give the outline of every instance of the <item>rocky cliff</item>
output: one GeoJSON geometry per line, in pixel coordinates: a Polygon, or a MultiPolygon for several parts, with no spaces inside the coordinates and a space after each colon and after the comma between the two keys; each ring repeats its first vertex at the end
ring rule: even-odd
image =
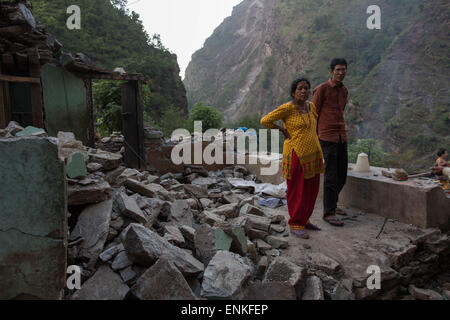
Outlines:
{"type": "Polygon", "coordinates": [[[327,80],[329,62],[333,57],[342,56],[349,62],[349,71],[345,82],[350,92],[346,118],[351,138],[375,138],[383,142],[384,149],[400,160],[427,163],[433,159],[435,149],[441,146],[450,147],[449,90],[450,70],[448,22],[450,6],[446,0],[422,1],[379,0],[377,4],[381,10],[381,30],[369,30],[365,24],[370,15],[366,11],[373,1],[365,0],[246,0],[234,8],[232,15],[223,22],[206,41],[203,48],[195,53],[186,71],[185,85],[190,106],[201,100],[225,112],[227,118],[231,123],[244,115],[264,114],[289,99],[289,83],[299,75],[306,74],[315,86],[327,80]]]}

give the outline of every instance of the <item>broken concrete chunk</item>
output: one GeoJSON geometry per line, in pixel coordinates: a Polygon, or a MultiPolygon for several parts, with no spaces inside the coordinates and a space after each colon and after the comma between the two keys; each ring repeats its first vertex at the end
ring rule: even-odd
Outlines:
{"type": "Polygon", "coordinates": [[[132,283],[137,277],[137,275],[134,271],[131,266],[128,267],[120,271],[120,275],[124,283],[125,283],[128,285],[132,283]]]}
{"type": "Polygon", "coordinates": [[[441,294],[438,293],[432,290],[426,289],[422,289],[418,288],[413,285],[409,285],[409,291],[412,296],[416,299],[421,300],[444,300],[444,299],[441,294]]]}
{"type": "Polygon", "coordinates": [[[170,215],[170,219],[174,221],[177,225],[185,225],[192,226],[193,224],[193,215],[188,201],[186,200],[176,200],[171,203],[170,215]]]}
{"type": "Polygon", "coordinates": [[[202,263],[181,249],[171,244],[156,233],[138,224],[132,223],[123,231],[121,236],[125,249],[130,260],[144,266],[151,266],[155,261],[161,257],[163,257],[174,263],[179,270],[185,275],[196,275],[200,273],[205,269],[202,263]]]}
{"type": "Polygon", "coordinates": [[[289,243],[287,239],[282,237],[272,236],[274,235],[270,235],[265,238],[265,241],[271,245],[273,247],[271,248],[280,249],[286,249],[289,245],[289,243]]]}
{"type": "Polygon", "coordinates": [[[66,166],[66,172],[68,177],[73,179],[76,178],[86,176],[88,173],[86,169],[86,165],[84,160],[84,156],[80,153],[74,153],[70,158],[67,165],[66,166]]]}
{"type": "Polygon", "coordinates": [[[206,266],[217,252],[217,247],[224,248],[224,250],[229,250],[231,243],[232,239],[224,233],[216,232],[216,231],[221,229],[211,227],[207,224],[202,224],[195,232],[194,242],[196,251],[196,255],[206,266]],[[218,242],[217,235],[218,233],[224,236],[218,242]]]}
{"type": "Polygon", "coordinates": [[[101,265],[92,277],[87,280],[82,286],[80,290],[76,291],[70,298],[72,300],[124,300],[129,291],[129,287],[125,284],[123,282],[120,276],[113,271],[106,265],[101,265]]]}
{"type": "Polygon", "coordinates": [[[208,177],[199,177],[197,178],[190,183],[193,185],[205,186],[208,188],[214,185],[218,182],[217,179],[208,177]]]}
{"type": "Polygon", "coordinates": [[[166,232],[164,235],[164,238],[171,243],[176,246],[180,247],[184,247],[185,245],[185,240],[182,234],[178,228],[174,226],[168,226],[168,225],[164,227],[166,232]]]}
{"type": "Polygon", "coordinates": [[[206,186],[189,184],[185,184],[184,186],[183,184],[184,189],[189,193],[193,194],[196,198],[200,199],[201,198],[208,198],[208,189],[206,186]]]}
{"type": "Polygon", "coordinates": [[[212,226],[217,222],[219,223],[225,221],[225,218],[214,213],[209,211],[203,211],[201,215],[201,222],[204,223],[208,224],[212,226]]]}
{"type": "Polygon", "coordinates": [[[251,240],[258,239],[264,239],[269,235],[267,232],[260,230],[252,228],[247,230],[246,231],[247,235],[251,240]]]}
{"type": "Polygon", "coordinates": [[[142,195],[150,198],[154,198],[157,197],[163,193],[167,193],[167,191],[161,186],[157,184],[148,184],[146,185],[136,180],[128,178],[125,183],[125,186],[134,192],[138,193],[142,195]]]}
{"type": "Polygon", "coordinates": [[[113,170],[107,172],[105,176],[105,180],[113,186],[116,187],[118,187],[118,185],[116,185],[116,181],[117,179],[120,175],[126,168],[122,166],[119,166],[119,167],[113,170]]]}
{"type": "Polygon", "coordinates": [[[110,260],[119,252],[124,250],[124,248],[122,244],[117,244],[102,252],[99,256],[100,259],[104,262],[106,262],[110,260]]]}
{"type": "Polygon", "coordinates": [[[268,250],[272,249],[272,246],[261,239],[256,239],[256,245],[259,250],[268,250]]]}
{"type": "Polygon", "coordinates": [[[239,216],[239,211],[238,204],[225,204],[227,205],[223,205],[211,211],[214,213],[218,215],[221,215],[231,219],[239,216]]]}
{"type": "Polygon", "coordinates": [[[193,243],[195,238],[195,229],[189,226],[185,225],[184,225],[179,228],[179,229],[185,239],[193,243]]]}
{"type": "Polygon", "coordinates": [[[323,271],[329,274],[333,274],[337,272],[340,268],[340,264],[338,262],[331,258],[323,254],[318,252],[314,252],[309,254],[307,259],[309,263],[318,269],[323,271]]]}
{"type": "Polygon", "coordinates": [[[111,170],[115,169],[119,167],[122,161],[122,155],[116,153],[112,153],[104,151],[100,151],[102,152],[92,153],[88,153],[88,154],[90,158],[90,162],[94,162],[99,163],[103,166],[104,170],[111,170]]]}
{"type": "Polygon", "coordinates": [[[115,186],[123,186],[127,179],[133,179],[137,181],[138,181],[141,174],[138,170],[129,168],[126,168],[117,178],[115,182],[115,186]]]}
{"type": "Polygon", "coordinates": [[[120,251],[116,256],[111,266],[111,268],[115,271],[121,270],[130,266],[133,264],[132,261],[131,262],[126,254],[126,251],[120,251]]]}
{"type": "Polygon", "coordinates": [[[240,216],[246,217],[250,220],[250,224],[253,229],[257,229],[268,233],[270,228],[271,220],[265,217],[262,217],[251,214],[244,214],[240,216]]]}
{"type": "Polygon", "coordinates": [[[137,221],[138,222],[145,224],[148,220],[147,216],[145,215],[139,207],[136,202],[132,197],[128,197],[125,193],[121,193],[117,196],[116,200],[119,206],[121,213],[125,216],[137,221]]]}
{"type": "Polygon", "coordinates": [[[265,215],[264,211],[255,206],[252,205],[248,203],[245,203],[241,208],[240,213],[243,214],[252,214],[258,216],[264,217],[265,215]]]}
{"type": "Polygon", "coordinates": [[[268,257],[266,256],[262,256],[258,264],[256,273],[256,277],[262,279],[268,267],[269,263],[268,257]]]}
{"type": "Polygon", "coordinates": [[[82,205],[102,202],[110,198],[112,190],[111,186],[106,181],[102,181],[84,186],[77,184],[68,184],[68,204],[71,206],[82,205]]]}
{"type": "Polygon", "coordinates": [[[305,280],[305,270],[301,267],[293,263],[287,259],[283,257],[276,257],[269,266],[267,270],[263,281],[264,283],[279,282],[289,284],[290,289],[296,293],[296,298],[300,299],[302,295],[302,291],[304,286],[305,280]]]}
{"type": "Polygon", "coordinates": [[[89,206],[83,210],[79,217],[76,225],[70,236],[70,242],[80,237],[84,239],[79,252],[79,256],[88,259],[88,268],[92,269],[97,261],[98,257],[102,251],[109,232],[109,226],[112,208],[112,201],[108,200],[94,205],[89,206]]]}
{"type": "Polygon", "coordinates": [[[182,274],[173,263],[161,257],[156,263],[143,274],[132,288],[131,291],[135,297],[141,300],[195,300],[196,297],[189,286],[182,274]]]}
{"type": "Polygon", "coordinates": [[[238,295],[241,291],[242,287],[251,275],[252,267],[246,263],[242,257],[234,253],[226,251],[218,251],[208,265],[204,273],[201,294],[202,297],[213,299],[221,298],[226,299],[230,299],[238,295]]]}
{"type": "Polygon", "coordinates": [[[249,300],[253,300],[257,301],[264,300],[296,300],[297,296],[295,290],[289,283],[285,282],[254,282],[249,285],[245,290],[244,299],[249,300]]]}
{"type": "Polygon", "coordinates": [[[8,125],[5,129],[7,132],[14,136],[19,132],[24,130],[24,128],[18,124],[18,123],[14,121],[10,121],[8,125]]]}
{"type": "Polygon", "coordinates": [[[248,239],[247,240],[247,249],[250,256],[253,262],[256,262],[258,257],[258,253],[256,247],[254,243],[248,239]]]}
{"type": "Polygon", "coordinates": [[[270,232],[282,233],[286,231],[286,228],[280,225],[276,224],[271,224],[270,227],[270,232]]]}
{"type": "Polygon", "coordinates": [[[88,172],[92,173],[102,169],[104,167],[101,164],[93,162],[89,163],[88,163],[86,167],[87,167],[88,172]]]}
{"type": "Polygon", "coordinates": [[[310,276],[306,281],[305,287],[303,295],[302,300],[324,300],[324,295],[323,291],[322,282],[320,278],[316,276],[310,276]]]}

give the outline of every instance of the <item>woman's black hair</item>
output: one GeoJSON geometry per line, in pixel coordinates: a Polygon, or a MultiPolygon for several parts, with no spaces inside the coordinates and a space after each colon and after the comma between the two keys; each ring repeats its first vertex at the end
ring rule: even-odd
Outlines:
{"type": "Polygon", "coordinates": [[[437,156],[440,157],[444,154],[445,154],[445,153],[447,150],[443,148],[440,148],[437,153],[437,156]]]}
{"type": "Polygon", "coordinates": [[[307,82],[309,86],[309,88],[311,88],[311,84],[309,80],[307,78],[303,77],[299,77],[292,82],[291,87],[291,97],[294,97],[295,92],[297,88],[298,84],[299,83],[303,81],[307,82]]]}

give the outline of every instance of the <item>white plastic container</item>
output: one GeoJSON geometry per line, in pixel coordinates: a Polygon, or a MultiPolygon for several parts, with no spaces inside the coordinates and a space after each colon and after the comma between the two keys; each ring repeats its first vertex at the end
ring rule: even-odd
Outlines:
{"type": "Polygon", "coordinates": [[[356,165],[353,171],[358,172],[369,172],[370,170],[370,163],[369,165],[368,155],[364,153],[362,153],[358,155],[358,157],[356,165]]]}

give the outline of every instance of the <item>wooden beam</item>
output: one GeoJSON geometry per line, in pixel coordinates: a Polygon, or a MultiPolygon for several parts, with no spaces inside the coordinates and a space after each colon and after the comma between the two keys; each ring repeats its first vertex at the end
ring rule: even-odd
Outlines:
{"type": "MultiPolygon", "coordinates": [[[[43,102],[41,86],[40,80],[39,83],[34,83],[30,85],[31,100],[32,108],[32,112],[33,126],[40,128],[44,128],[44,121],[43,102]]],[[[28,50],[29,62],[29,73],[31,77],[35,77],[40,78],[40,70],[39,53],[37,47],[33,50],[28,50]]]]}
{"type": "Polygon", "coordinates": [[[88,79],[84,79],[86,91],[86,103],[88,112],[89,120],[88,131],[88,136],[89,146],[93,148],[95,148],[95,139],[94,118],[93,106],[92,87],[92,80],[88,79]]]}
{"type": "Polygon", "coordinates": [[[0,81],[12,82],[27,83],[31,83],[40,84],[40,78],[30,77],[11,76],[7,75],[0,74],[0,81]]]}
{"type": "Polygon", "coordinates": [[[31,31],[31,27],[27,25],[23,24],[24,25],[18,25],[5,27],[1,27],[0,30],[0,35],[5,36],[14,36],[22,34],[31,31]]]}
{"type": "Polygon", "coordinates": [[[139,138],[138,150],[140,157],[139,161],[139,165],[140,169],[145,170],[146,166],[145,160],[144,139],[144,135],[143,114],[143,110],[142,87],[142,81],[136,81],[136,100],[137,118],[138,140],[139,138]]]}

